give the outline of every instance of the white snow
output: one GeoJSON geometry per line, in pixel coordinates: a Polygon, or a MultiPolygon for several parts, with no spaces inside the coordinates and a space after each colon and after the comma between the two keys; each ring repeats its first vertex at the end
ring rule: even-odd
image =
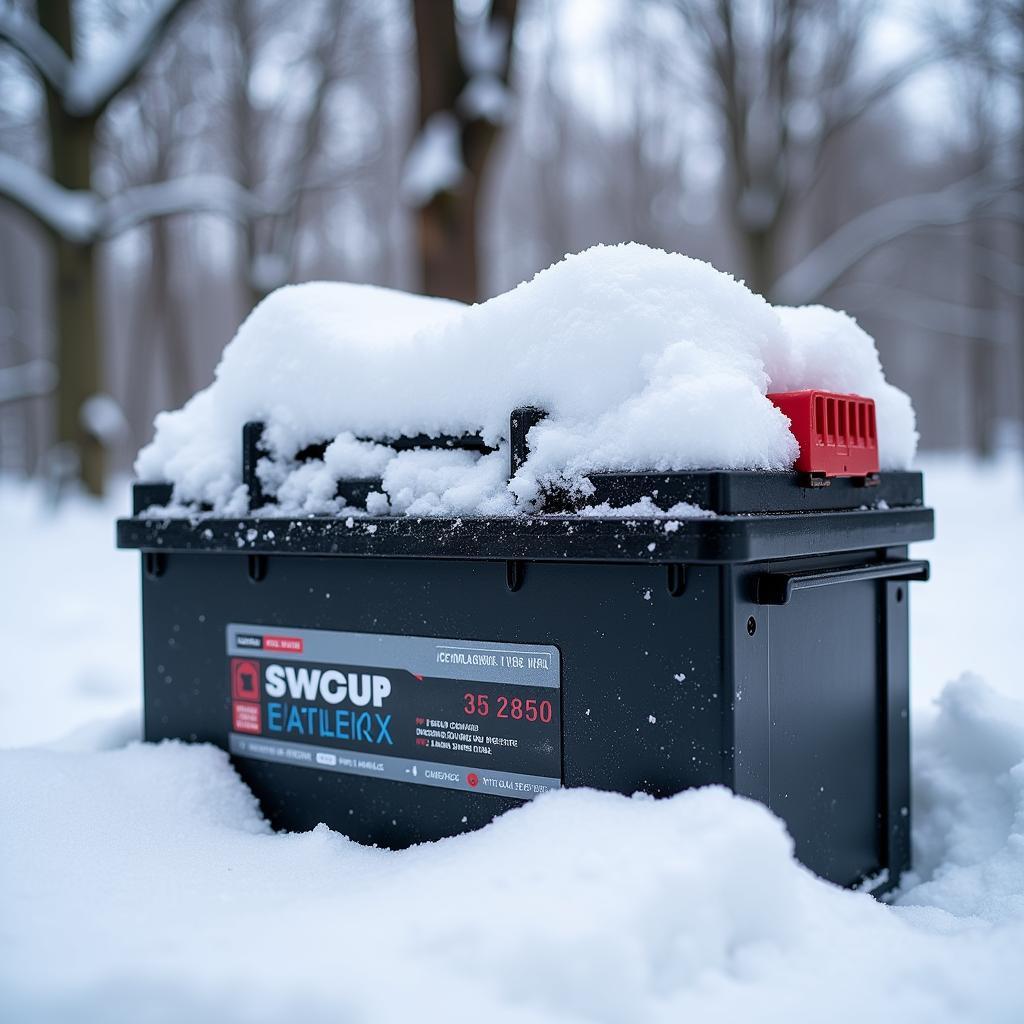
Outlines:
{"type": "Polygon", "coordinates": [[[496,452],[478,458],[466,451],[404,451],[390,460],[384,469],[383,482],[384,492],[390,497],[391,511],[410,515],[455,514],[469,510],[500,513],[508,510],[504,489],[508,464],[506,451],[496,452]]]}
{"type": "Polygon", "coordinates": [[[478,74],[469,80],[457,99],[458,110],[468,119],[480,118],[497,125],[504,124],[509,118],[513,102],[512,94],[500,78],[492,74],[478,74]]]}
{"type": "Polygon", "coordinates": [[[645,496],[637,502],[624,506],[614,507],[607,503],[587,507],[581,510],[579,514],[585,517],[612,518],[650,518],[671,520],[663,525],[666,532],[675,532],[678,528],[678,520],[698,518],[715,518],[715,513],[701,508],[691,503],[679,502],[666,509],[659,507],[651,496],[645,496]]]}
{"type": "Polygon", "coordinates": [[[970,466],[958,457],[924,459],[926,501],[935,507],[938,541],[920,549],[932,562],[932,577],[928,584],[914,588],[912,645],[915,690],[921,707],[938,697],[944,683],[971,671],[1005,694],[1024,697],[1024,673],[1021,668],[1020,600],[1015,589],[1021,576],[1024,533],[1024,481],[1003,462],[981,468],[970,466]]]}
{"type": "Polygon", "coordinates": [[[405,161],[401,184],[402,197],[410,205],[416,207],[426,206],[437,194],[456,188],[466,171],[461,152],[461,128],[458,120],[451,112],[443,111],[434,114],[429,118],[414,141],[405,161]]]}
{"type": "Polygon", "coordinates": [[[141,478],[174,482],[176,502],[206,502],[221,511],[239,507],[241,424],[263,419],[274,466],[265,467],[264,485],[286,511],[338,511],[330,480],[362,474],[380,459],[391,511],[412,514],[512,513],[529,505],[551,482],[586,494],[586,473],[600,470],[783,469],[791,466],[798,450],[786,419],[765,397],[766,391],[800,387],[839,387],[876,398],[884,467],[906,467],[916,448],[913,415],[908,398],[885,382],[873,341],[846,316],[819,308],[777,311],[741,284],[705,263],[635,244],[597,247],[567,258],[508,293],[471,307],[358,285],[317,283],[282,288],[257,307],[225,350],[213,384],[178,411],[158,416],[154,441],[140,453],[136,468],[141,478]],[[399,455],[357,444],[356,438],[479,431],[499,452],[483,458],[445,451],[399,455]],[[536,404],[550,414],[530,432],[530,458],[506,486],[508,416],[513,407],[536,404]],[[306,444],[341,438],[329,461],[300,467],[292,456],[306,444]]]}
{"type": "Polygon", "coordinates": [[[929,491],[939,505],[940,539],[919,551],[934,561],[934,580],[912,590],[915,878],[908,881],[893,908],[821,882],[794,863],[782,825],[761,808],[714,789],[662,801],[569,790],[545,796],[472,835],[399,853],[359,847],[323,827],[302,835],[272,835],[222,753],[205,746],[132,744],[138,733],[137,555],[112,550],[111,506],[77,501],[49,517],[34,490],[0,485],[4,673],[0,674],[0,744],[48,740],[77,729],[58,744],[0,754],[0,1019],[102,1021],[426,1021],[836,1021],[897,1020],[904,1024],[1020,1020],[1024,999],[1024,682],[1021,678],[1016,590],[1024,531],[1024,481],[1015,462],[982,471],[956,459],[925,462],[929,491]],[[942,687],[968,665],[983,666],[992,687],[968,677],[942,687]]]}
{"type": "Polygon", "coordinates": [[[113,518],[130,513],[127,482],[114,483],[114,497],[102,504],[79,498],[56,510],[49,506],[42,491],[16,485],[0,476],[0,648],[4,653],[4,666],[0,678],[0,747],[51,741],[89,721],[138,709],[141,656],[138,622],[139,567],[134,559],[121,558],[114,549],[113,518]]]}
{"type": "Polygon", "coordinates": [[[255,254],[250,263],[248,277],[250,285],[260,293],[265,294],[286,284],[290,273],[289,261],[283,254],[274,252],[262,252],[255,254]]]}
{"type": "Polygon", "coordinates": [[[130,435],[130,429],[124,413],[117,401],[108,393],[96,393],[85,400],[79,411],[79,420],[84,429],[107,445],[110,446],[130,435]]]}
{"type": "Polygon", "coordinates": [[[480,18],[472,22],[459,24],[457,38],[460,60],[469,77],[484,74],[499,76],[505,72],[509,42],[509,25],[500,19],[480,18]]]}

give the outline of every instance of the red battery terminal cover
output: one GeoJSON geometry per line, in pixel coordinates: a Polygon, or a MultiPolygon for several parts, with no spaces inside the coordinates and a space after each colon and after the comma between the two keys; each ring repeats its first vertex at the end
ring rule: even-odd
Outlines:
{"type": "Polygon", "coordinates": [[[878,479],[879,463],[875,404],[873,398],[815,390],[770,393],[766,397],[790,419],[792,433],[801,447],[794,469],[820,481],[835,477],[861,477],[868,481],[878,479]]]}

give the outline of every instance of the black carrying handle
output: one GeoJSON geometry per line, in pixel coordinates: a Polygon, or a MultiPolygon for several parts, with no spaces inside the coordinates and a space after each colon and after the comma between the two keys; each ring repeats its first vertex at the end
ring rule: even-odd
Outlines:
{"type": "Polygon", "coordinates": [[[755,602],[760,605],[785,605],[788,601],[795,590],[809,589],[843,583],[870,580],[903,579],[921,581],[928,581],[930,574],[930,563],[925,560],[892,560],[858,566],[790,572],[761,573],[755,580],[755,602]]]}

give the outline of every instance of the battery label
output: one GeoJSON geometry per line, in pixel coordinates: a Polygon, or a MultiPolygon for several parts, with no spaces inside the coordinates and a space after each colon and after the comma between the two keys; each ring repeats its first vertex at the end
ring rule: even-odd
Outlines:
{"type": "Polygon", "coordinates": [[[561,785],[560,654],[555,646],[331,631],[229,623],[226,640],[231,707],[229,750],[236,756],[331,771],[526,800],[561,785]]]}

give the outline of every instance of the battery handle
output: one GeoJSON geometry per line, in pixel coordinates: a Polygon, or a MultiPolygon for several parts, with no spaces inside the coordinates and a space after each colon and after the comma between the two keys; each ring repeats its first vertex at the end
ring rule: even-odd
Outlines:
{"type": "Polygon", "coordinates": [[[755,578],[755,602],[760,605],[786,605],[794,591],[821,587],[836,584],[872,580],[905,579],[909,581],[927,581],[930,575],[930,563],[925,560],[888,560],[882,562],[850,567],[808,570],[796,572],[774,572],[761,574],[755,578]]]}

